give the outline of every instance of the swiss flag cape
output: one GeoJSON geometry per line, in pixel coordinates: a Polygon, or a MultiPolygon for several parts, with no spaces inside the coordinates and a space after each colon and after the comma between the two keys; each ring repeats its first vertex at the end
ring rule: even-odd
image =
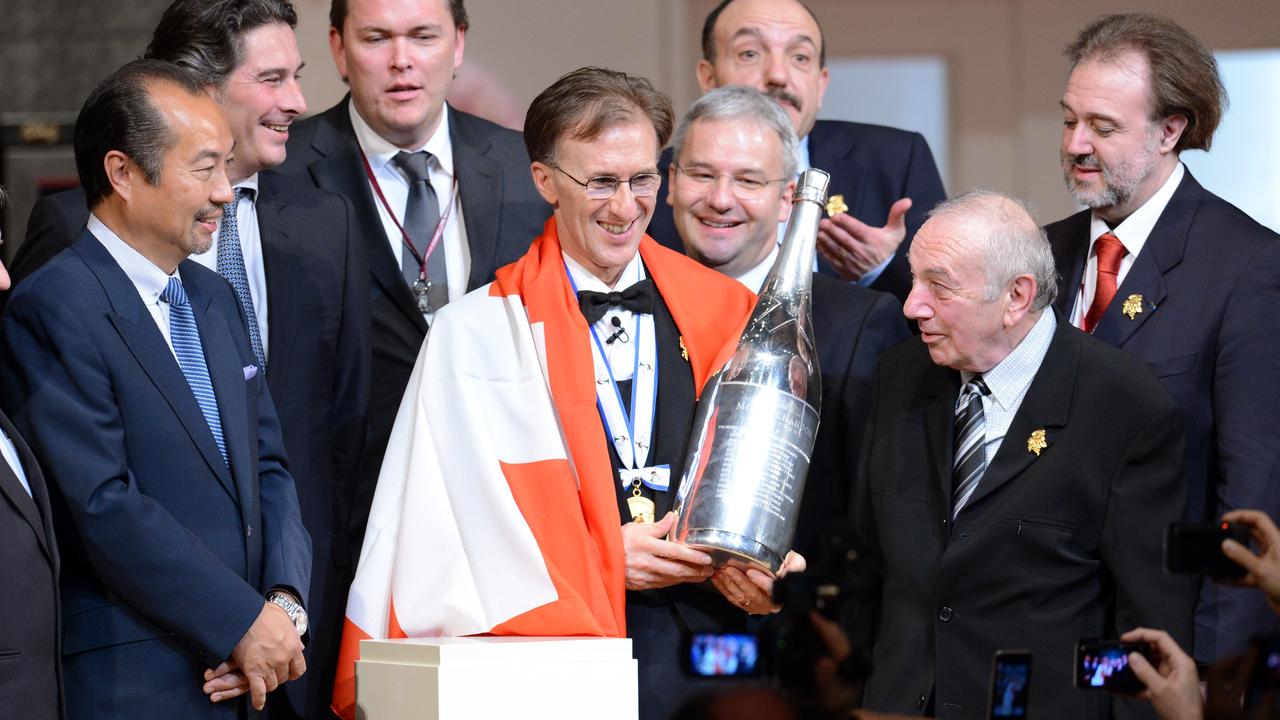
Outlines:
{"type": "MultiPolygon", "coordinates": [[[[613,472],[597,407],[588,330],[566,273],[553,217],[522,259],[499,270],[494,281],[439,311],[406,389],[380,473],[356,575],[349,594],[333,700],[333,710],[349,720],[355,715],[355,667],[361,639],[486,634],[532,636],[625,636],[624,558],[613,472]]],[[[640,254],[681,333],[698,391],[732,353],[755,298],[738,283],[644,237],[640,254]]]]}

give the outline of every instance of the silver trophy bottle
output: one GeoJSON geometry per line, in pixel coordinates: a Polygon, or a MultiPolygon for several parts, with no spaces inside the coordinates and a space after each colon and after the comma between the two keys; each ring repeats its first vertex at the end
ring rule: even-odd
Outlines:
{"type": "Polygon", "coordinates": [[[790,548],[818,425],[821,405],[821,382],[812,331],[811,302],[812,269],[818,226],[826,200],[829,174],[812,168],[801,175],[793,200],[793,208],[778,258],[765,281],[753,311],[729,363],[708,382],[696,412],[686,464],[677,499],[677,521],[669,536],[675,541],[709,552],[718,564],[760,568],[776,574],[790,548]]]}

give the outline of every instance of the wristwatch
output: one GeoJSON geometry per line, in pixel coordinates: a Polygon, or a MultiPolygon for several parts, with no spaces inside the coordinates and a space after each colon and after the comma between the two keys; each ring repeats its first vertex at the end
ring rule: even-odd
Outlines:
{"type": "Polygon", "coordinates": [[[267,601],[276,605],[283,609],[292,621],[300,637],[306,634],[308,627],[308,617],[305,609],[288,594],[281,591],[271,591],[266,596],[267,601]]]}

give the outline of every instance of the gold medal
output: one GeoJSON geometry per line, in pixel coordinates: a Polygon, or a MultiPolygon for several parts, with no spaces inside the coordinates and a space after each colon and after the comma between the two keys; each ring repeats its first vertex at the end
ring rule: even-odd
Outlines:
{"type": "Polygon", "coordinates": [[[633,521],[642,524],[651,524],[655,522],[655,515],[656,507],[653,501],[639,494],[639,490],[636,488],[633,495],[627,498],[627,505],[633,521]]]}
{"type": "Polygon", "coordinates": [[[841,213],[847,212],[849,208],[844,201],[843,195],[837,194],[829,197],[826,204],[826,211],[829,217],[841,213]]]}

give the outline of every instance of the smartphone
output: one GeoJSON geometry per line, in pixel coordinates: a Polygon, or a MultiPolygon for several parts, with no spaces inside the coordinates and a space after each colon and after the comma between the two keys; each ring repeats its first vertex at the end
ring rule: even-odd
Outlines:
{"type": "Polygon", "coordinates": [[[733,678],[752,677],[759,674],[759,657],[760,645],[757,636],[751,634],[729,633],[687,633],[682,651],[682,664],[687,674],[702,678],[733,678]]]}
{"type": "Polygon", "coordinates": [[[1252,710],[1266,708],[1273,709],[1280,705],[1280,635],[1257,636],[1252,640],[1255,651],[1255,660],[1250,676],[1249,688],[1245,695],[1245,708],[1252,710]]]}
{"type": "Polygon", "coordinates": [[[1134,694],[1142,691],[1145,687],[1130,668],[1128,660],[1129,653],[1136,652],[1146,657],[1150,655],[1147,643],[1112,640],[1082,639],[1077,643],[1075,662],[1075,687],[1089,689],[1103,689],[1122,694],[1134,694]]]}
{"type": "Polygon", "coordinates": [[[1250,535],[1248,528],[1240,524],[1224,522],[1208,523],[1185,522],[1179,521],[1167,525],[1165,541],[1165,564],[1168,571],[1175,574],[1195,574],[1224,579],[1237,579],[1246,575],[1246,570],[1221,552],[1221,541],[1230,538],[1248,547],[1250,535]]]}
{"type": "Polygon", "coordinates": [[[989,705],[989,718],[1026,718],[1027,714],[1031,673],[1031,653],[1026,650],[1007,650],[1001,649],[994,654],[989,705]]]}

